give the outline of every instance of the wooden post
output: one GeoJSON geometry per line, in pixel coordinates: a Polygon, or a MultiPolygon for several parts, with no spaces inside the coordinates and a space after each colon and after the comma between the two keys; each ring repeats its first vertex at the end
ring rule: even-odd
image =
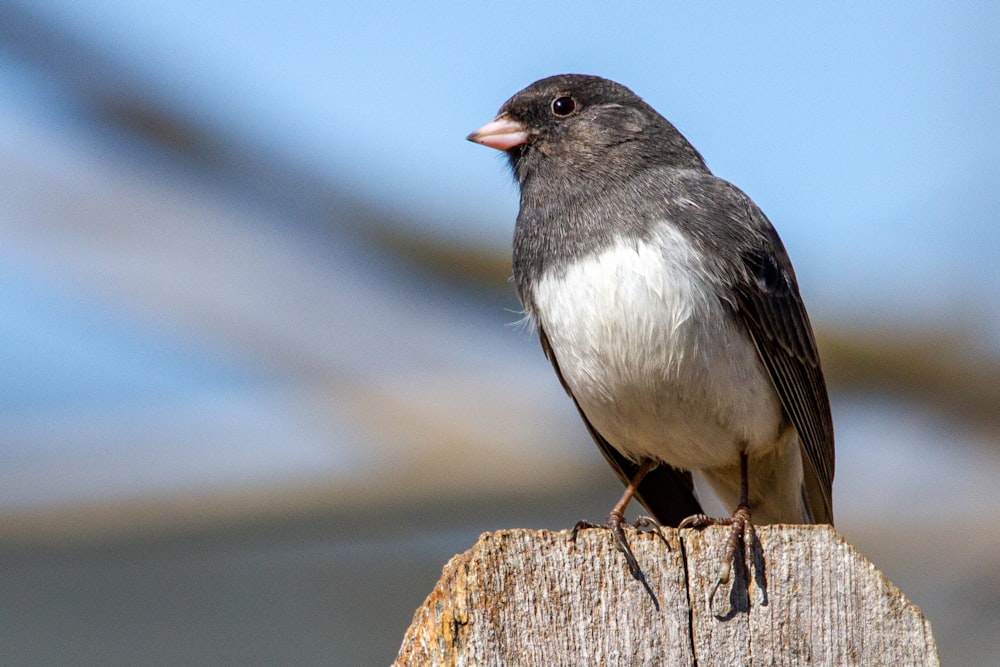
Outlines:
{"type": "Polygon", "coordinates": [[[879,571],[829,526],[759,526],[758,572],[734,570],[739,586],[722,586],[711,609],[707,598],[719,570],[728,527],[712,527],[702,530],[664,530],[669,546],[653,534],[629,532],[630,541],[650,589],[632,577],[606,530],[583,530],[574,546],[567,532],[512,530],[484,534],[472,549],[451,559],[433,592],[416,612],[394,665],[522,665],[526,666],[633,665],[939,665],[929,622],[879,571]]]}

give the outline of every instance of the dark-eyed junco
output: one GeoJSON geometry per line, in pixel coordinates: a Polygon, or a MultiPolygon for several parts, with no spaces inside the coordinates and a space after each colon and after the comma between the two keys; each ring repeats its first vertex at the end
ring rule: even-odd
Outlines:
{"type": "MultiPolygon", "coordinates": [[[[623,511],[633,494],[661,524],[674,525],[702,512],[691,479],[694,470],[734,512],[732,546],[751,532],[750,513],[760,523],[833,523],[834,442],[830,408],[813,334],[787,253],[769,220],[746,194],[710,172],[700,154],[673,125],[625,86],[599,77],[573,74],[549,77],[532,84],[505,102],[496,118],[468,136],[469,140],[506,152],[520,188],[520,208],[514,236],[514,278],[524,309],[537,327],[544,350],[602,453],[628,488],[608,520],[618,544],[634,564],[623,529],[623,511]]],[[[688,523],[706,524],[703,516],[688,523]]]]}

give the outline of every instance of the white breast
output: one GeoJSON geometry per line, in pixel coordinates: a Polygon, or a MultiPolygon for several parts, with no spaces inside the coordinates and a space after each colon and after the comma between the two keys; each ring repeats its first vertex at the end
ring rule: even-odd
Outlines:
{"type": "Polygon", "coordinates": [[[618,450],[634,460],[651,459],[688,469],[735,465],[741,448],[757,454],[776,446],[782,424],[780,402],[747,334],[726,310],[702,268],[697,250],[671,225],[662,225],[653,240],[630,244],[621,242],[606,251],[576,263],[564,272],[545,274],[534,287],[534,317],[546,333],[565,380],[593,426],[618,450]]]}

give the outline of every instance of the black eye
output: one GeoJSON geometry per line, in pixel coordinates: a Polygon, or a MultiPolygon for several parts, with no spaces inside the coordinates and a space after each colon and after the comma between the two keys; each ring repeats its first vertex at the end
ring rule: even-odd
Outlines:
{"type": "Polygon", "coordinates": [[[551,105],[552,111],[555,115],[562,116],[566,116],[574,112],[576,108],[576,102],[571,96],[561,96],[554,100],[551,105]]]}

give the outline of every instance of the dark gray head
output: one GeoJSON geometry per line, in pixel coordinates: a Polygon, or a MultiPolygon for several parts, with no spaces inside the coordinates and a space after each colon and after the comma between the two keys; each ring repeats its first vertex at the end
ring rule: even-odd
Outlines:
{"type": "Polygon", "coordinates": [[[566,268],[572,261],[599,251],[623,237],[642,238],[663,220],[677,218],[668,207],[679,205],[677,194],[688,194],[679,179],[694,175],[712,178],[700,155],[674,126],[625,86],[596,76],[569,74],[541,79],[519,92],[503,104],[496,118],[468,136],[469,140],[506,152],[520,188],[520,208],[514,235],[514,277],[524,305],[531,312],[529,284],[546,270],[566,268]]]}
{"type": "Polygon", "coordinates": [[[650,166],[699,169],[706,168],[701,156],[673,125],[624,85],[595,76],[565,73],[539,80],[516,94],[502,106],[496,119],[470,135],[467,139],[507,152],[514,174],[521,185],[534,176],[542,173],[577,180],[598,179],[605,184],[626,179],[638,169],[650,166]]]}

